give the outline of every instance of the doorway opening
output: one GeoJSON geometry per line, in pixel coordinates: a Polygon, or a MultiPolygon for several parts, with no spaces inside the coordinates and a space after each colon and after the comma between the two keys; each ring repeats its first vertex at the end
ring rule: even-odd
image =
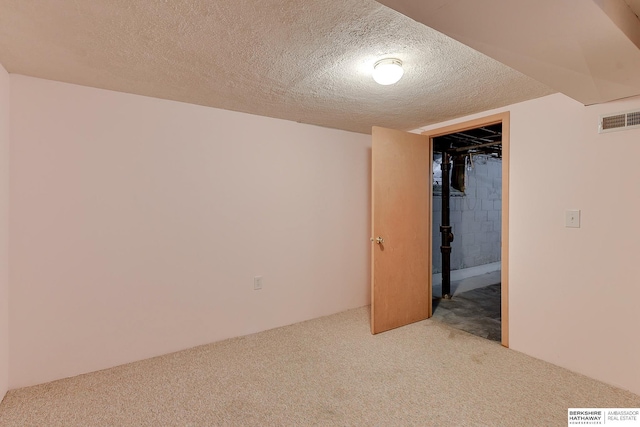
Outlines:
{"type": "Polygon", "coordinates": [[[503,263],[506,253],[506,223],[503,193],[508,187],[508,157],[508,120],[508,114],[498,120],[494,117],[444,129],[431,134],[433,184],[432,193],[431,232],[432,240],[432,314],[435,319],[476,335],[508,345],[507,309],[508,291],[503,263]],[[505,183],[502,176],[507,175],[505,183]]]}

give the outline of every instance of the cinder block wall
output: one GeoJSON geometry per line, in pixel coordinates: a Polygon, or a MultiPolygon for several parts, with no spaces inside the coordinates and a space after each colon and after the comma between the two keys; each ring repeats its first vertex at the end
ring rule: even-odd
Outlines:
{"type": "MultiPolygon", "coordinates": [[[[501,235],[501,160],[481,155],[473,157],[473,168],[467,168],[466,175],[466,187],[464,195],[457,193],[450,198],[450,220],[455,238],[452,244],[451,266],[452,270],[462,269],[500,261],[501,235]]],[[[441,213],[442,207],[441,196],[434,194],[433,203],[433,273],[441,273],[440,233],[441,213]]]]}

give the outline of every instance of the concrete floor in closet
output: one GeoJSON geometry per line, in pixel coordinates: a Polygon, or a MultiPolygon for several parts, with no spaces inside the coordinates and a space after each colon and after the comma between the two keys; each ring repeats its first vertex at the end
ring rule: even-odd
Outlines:
{"type": "Polygon", "coordinates": [[[500,270],[451,282],[452,299],[441,299],[441,286],[433,286],[433,319],[478,336],[499,342],[501,341],[501,283],[500,270]]]}

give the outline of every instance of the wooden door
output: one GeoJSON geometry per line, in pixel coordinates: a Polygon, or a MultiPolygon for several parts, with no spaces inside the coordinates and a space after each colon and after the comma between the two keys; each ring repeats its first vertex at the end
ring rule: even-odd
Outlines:
{"type": "Polygon", "coordinates": [[[428,318],[430,314],[431,293],[431,245],[430,226],[432,187],[430,138],[426,136],[377,127],[373,127],[372,134],[372,283],[371,325],[372,333],[382,332],[428,318]],[[377,238],[384,239],[379,244],[377,238]]]}

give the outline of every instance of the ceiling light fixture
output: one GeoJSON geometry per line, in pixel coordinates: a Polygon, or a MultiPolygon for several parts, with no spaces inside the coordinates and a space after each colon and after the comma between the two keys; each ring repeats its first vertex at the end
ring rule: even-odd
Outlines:
{"type": "Polygon", "coordinates": [[[399,81],[403,75],[404,71],[402,67],[402,61],[394,58],[388,58],[377,61],[374,65],[373,78],[379,85],[390,85],[399,81]]]}

